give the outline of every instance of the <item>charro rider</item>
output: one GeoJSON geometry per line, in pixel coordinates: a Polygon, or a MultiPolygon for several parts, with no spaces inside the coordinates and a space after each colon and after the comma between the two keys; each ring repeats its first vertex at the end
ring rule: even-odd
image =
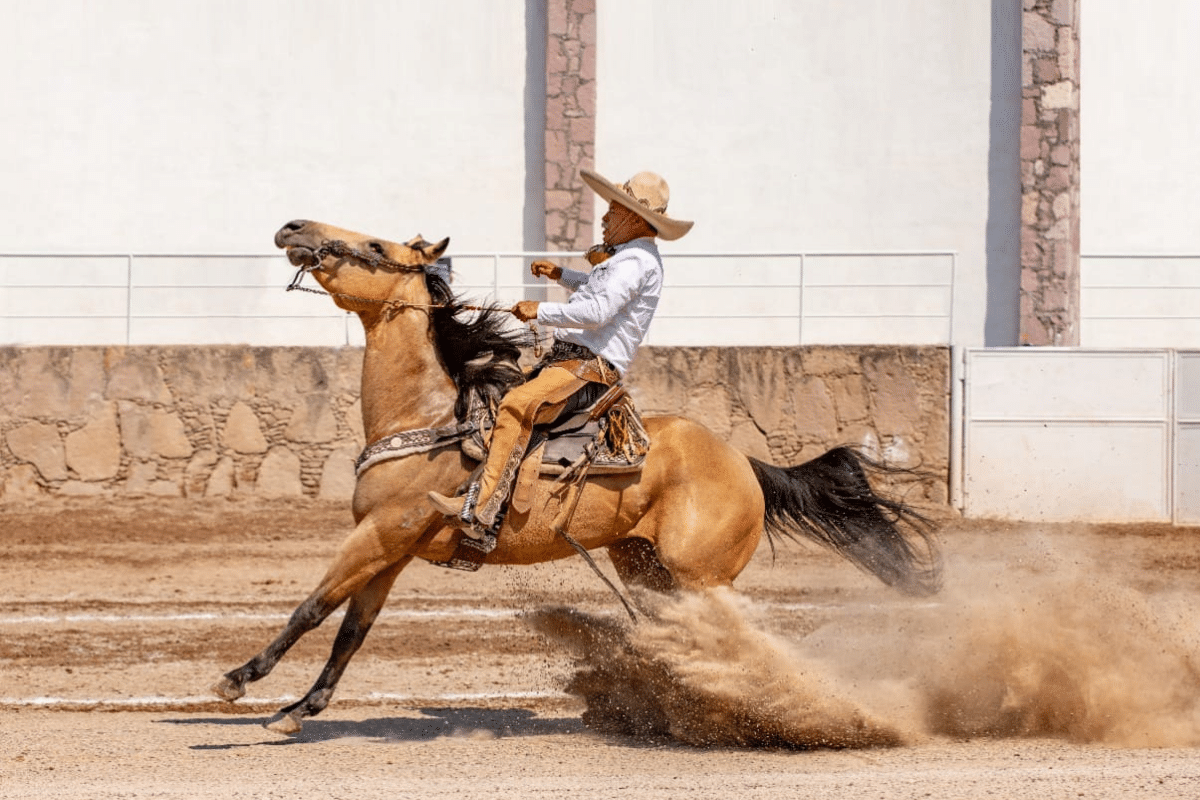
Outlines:
{"type": "Polygon", "coordinates": [[[428,498],[439,511],[458,520],[474,536],[497,529],[503,520],[501,513],[530,440],[533,426],[555,420],[573,396],[591,382],[612,385],[626,372],[646,334],[658,304],[664,273],[655,238],[674,240],[686,234],[694,223],[670,218],[666,214],[669,192],[667,182],[653,172],[640,172],[622,185],[613,184],[594,172],[581,169],[581,178],[610,205],[602,220],[603,244],[589,250],[588,259],[595,265],[590,274],[563,268],[542,260],[531,263],[532,275],[553,279],[573,292],[567,302],[521,301],[511,311],[519,319],[557,328],[553,347],[532,379],[508,391],[498,408],[487,460],[477,486],[469,487],[465,496],[449,497],[431,491],[428,498]]]}

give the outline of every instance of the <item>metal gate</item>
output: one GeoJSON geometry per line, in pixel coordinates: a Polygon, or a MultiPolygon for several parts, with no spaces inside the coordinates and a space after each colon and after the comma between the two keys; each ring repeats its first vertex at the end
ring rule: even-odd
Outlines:
{"type": "Polygon", "coordinates": [[[961,467],[955,471],[961,507],[967,517],[1054,521],[1158,521],[1200,525],[1200,351],[1030,348],[964,349],[957,379],[961,381],[961,467]]]}

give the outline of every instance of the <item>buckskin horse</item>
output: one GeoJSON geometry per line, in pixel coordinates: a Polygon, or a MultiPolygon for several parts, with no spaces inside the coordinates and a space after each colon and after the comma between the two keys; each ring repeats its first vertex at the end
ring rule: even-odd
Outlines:
{"type": "MultiPolygon", "coordinates": [[[[577,555],[570,538],[587,550],[605,548],[619,579],[630,589],[670,592],[730,585],[750,560],[765,532],[773,548],[777,537],[805,537],[831,548],[890,586],[913,595],[930,594],[940,587],[940,558],[929,520],[904,503],[875,493],[866,476],[880,466],[851,448],[839,447],[798,466],[783,469],[743,455],[698,423],[677,417],[648,417],[644,424],[652,443],[639,473],[589,476],[577,495],[568,538],[552,524],[561,494],[551,476],[538,479],[526,513],[510,512],[486,564],[528,565],[577,555]]],[[[430,267],[447,250],[449,238],[433,244],[419,238],[399,244],[300,219],[284,225],[274,237],[292,264],[313,277],[338,306],[359,316],[366,332],[361,391],[364,432],[368,443],[454,428],[462,419],[472,392],[494,399],[524,377],[517,363],[523,331],[514,327],[503,308],[467,306],[430,267]]],[[[326,574],[268,647],[213,685],[214,694],[231,702],[243,696],[248,683],[265,677],[294,643],[348,601],[348,606],[325,667],[304,697],[267,720],[267,728],[286,735],[299,732],[303,719],[324,710],[353,655],[362,644],[398,575],[414,557],[442,563],[451,558],[463,533],[427,503],[428,490],[454,494],[477,465],[455,442],[441,443],[434,437],[423,452],[382,461],[360,471],[351,505],[356,527],[341,543],[326,574]]]]}

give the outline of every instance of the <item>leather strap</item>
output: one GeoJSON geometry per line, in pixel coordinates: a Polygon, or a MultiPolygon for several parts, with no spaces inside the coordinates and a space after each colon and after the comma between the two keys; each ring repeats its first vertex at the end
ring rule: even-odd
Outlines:
{"type": "Polygon", "coordinates": [[[597,359],[572,359],[552,362],[550,366],[565,369],[579,379],[610,386],[617,382],[619,376],[614,369],[607,368],[602,360],[597,359]]]}
{"type": "Polygon", "coordinates": [[[595,403],[589,416],[590,421],[597,421],[606,415],[610,409],[629,394],[622,383],[617,382],[612,384],[608,390],[595,403]]]}

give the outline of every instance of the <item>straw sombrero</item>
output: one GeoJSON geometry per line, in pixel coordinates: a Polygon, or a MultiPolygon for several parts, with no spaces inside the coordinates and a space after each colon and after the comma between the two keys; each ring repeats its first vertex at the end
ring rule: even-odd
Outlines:
{"type": "Polygon", "coordinates": [[[640,172],[620,186],[610,182],[591,170],[581,170],[580,174],[585,183],[604,199],[618,203],[637,214],[654,227],[660,237],[667,240],[679,239],[691,229],[693,222],[677,220],[665,215],[670,192],[666,181],[660,176],[651,172],[640,172]]]}

